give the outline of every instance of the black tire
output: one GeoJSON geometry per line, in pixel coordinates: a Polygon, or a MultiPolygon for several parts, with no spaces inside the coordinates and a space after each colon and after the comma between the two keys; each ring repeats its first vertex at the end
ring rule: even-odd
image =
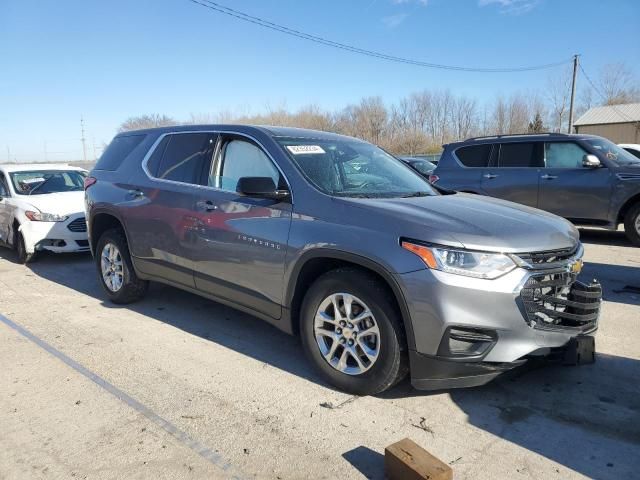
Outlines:
{"type": "Polygon", "coordinates": [[[640,219],[640,201],[630,208],[625,217],[624,221],[625,233],[626,235],[633,245],[640,247],[640,226],[637,226],[640,219]]]}
{"type": "Polygon", "coordinates": [[[27,264],[33,261],[36,257],[36,253],[27,253],[26,250],[24,238],[22,234],[16,230],[14,232],[14,244],[16,251],[17,259],[18,263],[23,264],[27,264]]]}
{"type": "Polygon", "coordinates": [[[145,294],[148,288],[148,282],[138,278],[132,264],[128,246],[125,235],[121,229],[116,228],[105,231],[98,241],[95,253],[95,259],[98,277],[103,288],[111,301],[117,304],[126,304],[134,302],[142,298],[145,294]],[[108,244],[114,245],[120,254],[122,266],[122,285],[115,291],[107,285],[103,277],[101,265],[102,259],[102,252],[108,244]]]}
{"type": "Polygon", "coordinates": [[[405,333],[395,303],[388,290],[375,276],[354,268],[341,268],[323,274],[314,282],[306,294],[300,312],[300,328],[303,346],[310,361],[327,381],[342,391],[357,395],[374,395],[390,388],[404,378],[408,371],[408,364],[405,333]],[[348,293],[363,301],[373,314],[380,332],[379,355],[368,370],[356,375],[344,373],[331,366],[325,359],[315,338],[314,327],[315,316],[323,301],[334,293],[348,293]]]}

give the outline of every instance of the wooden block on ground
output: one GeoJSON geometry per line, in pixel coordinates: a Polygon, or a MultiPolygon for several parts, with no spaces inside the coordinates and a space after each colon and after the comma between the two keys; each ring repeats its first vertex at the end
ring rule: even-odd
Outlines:
{"type": "Polygon", "coordinates": [[[390,480],[453,480],[453,472],[451,467],[447,465],[408,438],[404,439],[389,446],[385,450],[385,475],[390,480]]]}

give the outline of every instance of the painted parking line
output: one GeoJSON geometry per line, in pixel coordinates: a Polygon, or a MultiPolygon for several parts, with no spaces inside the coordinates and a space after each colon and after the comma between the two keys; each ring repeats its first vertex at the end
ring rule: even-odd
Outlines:
{"type": "Polygon", "coordinates": [[[246,478],[238,473],[234,467],[220,455],[207,446],[192,438],[186,433],[170,422],[157,414],[147,407],[129,395],[46,342],[33,334],[28,330],[4,316],[0,313],[0,321],[43,349],[126,404],[140,413],[185,445],[219,469],[229,478],[238,480],[246,478]]]}

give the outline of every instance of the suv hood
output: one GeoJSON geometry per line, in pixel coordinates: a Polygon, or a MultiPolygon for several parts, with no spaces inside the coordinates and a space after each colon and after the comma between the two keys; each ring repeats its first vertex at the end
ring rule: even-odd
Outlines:
{"type": "Polygon", "coordinates": [[[370,211],[372,216],[382,217],[379,226],[397,232],[399,237],[407,237],[427,242],[476,250],[503,252],[531,252],[573,248],[579,243],[579,235],[577,229],[568,221],[555,215],[533,208],[489,197],[460,193],[453,195],[444,195],[425,197],[378,199],[340,198],[340,200],[357,208],[370,211]]]}
{"type": "Polygon", "coordinates": [[[73,191],[71,192],[65,192],[45,194],[25,196],[19,197],[23,202],[32,206],[43,212],[62,215],[69,215],[84,212],[84,191],[73,191]]]}

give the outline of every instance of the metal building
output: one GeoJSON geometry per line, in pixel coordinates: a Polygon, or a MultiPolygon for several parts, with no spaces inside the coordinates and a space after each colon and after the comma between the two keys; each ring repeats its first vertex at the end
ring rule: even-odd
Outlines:
{"type": "Polygon", "coordinates": [[[624,104],[591,108],[574,123],[576,133],[597,135],[607,138],[616,143],[625,143],[640,144],[640,103],[634,103],[632,104],[624,104]]]}

